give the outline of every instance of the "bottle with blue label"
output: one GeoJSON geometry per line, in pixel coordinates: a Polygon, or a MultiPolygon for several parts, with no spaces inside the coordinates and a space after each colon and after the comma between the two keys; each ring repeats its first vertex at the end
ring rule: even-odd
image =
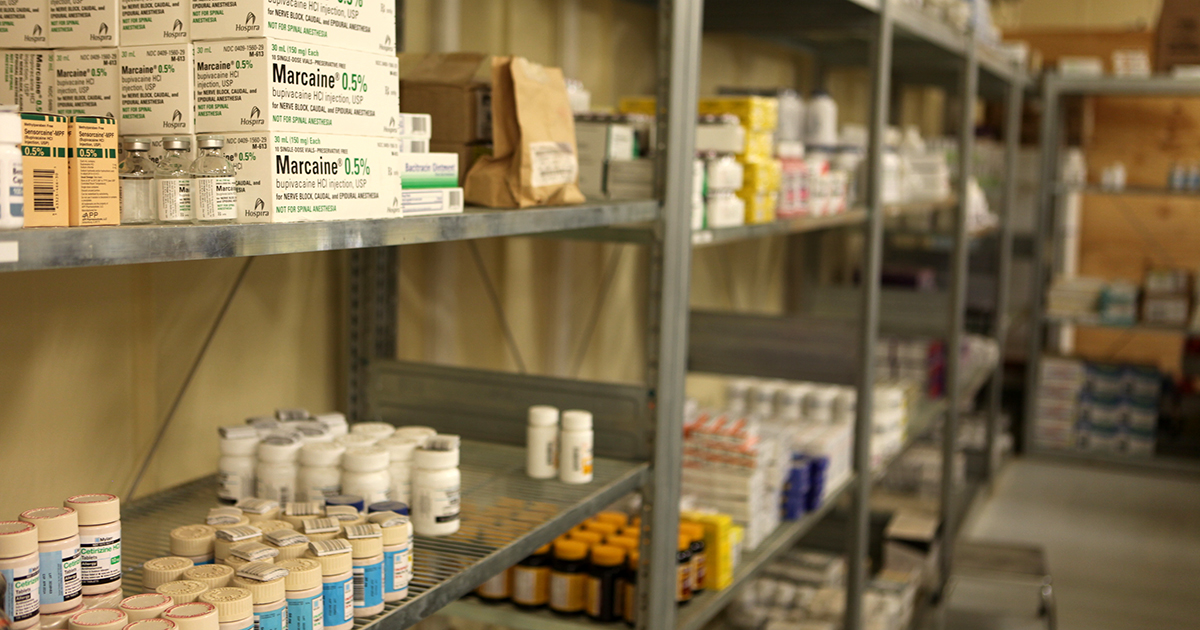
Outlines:
{"type": "Polygon", "coordinates": [[[237,568],[237,573],[230,585],[250,591],[252,599],[254,626],[255,630],[288,630],[285,580],[288,570],[271,562],[259,561],[251,561],[237,568]]]}
{"type": "Polygon", "coordinates": [[[310,558],[296,558],[277,562],[277,566],[287,569],[289,574],[285,577],[287,617],[287,630],[322,630],[324,626],[324,608],[321,565],[317,560],[310,558]]]}
{"type": "Polygon", "coordinates": [[[353,625],[354,596],[352,547],[349,541],[344,539],[310,541],[309,546],[310,556],[321,564],[323,591],[324,630],[350,630],[353,625]]]}
{"type": "Polygon", "coordinates": [[[38,541],[37,525],[21,521],[2,521],[0,525],[0,580],[5,586],[0,605],[7,615],[11,630],[25,630],[40,626],[40,593],[38,541]]]}
{"type": "Polygon", "coordinates": [[[346,527],[346,536],[352,546],[354,593],[353,617],[369,617],[384,611],[384,563],[382,529],[375,522],[346,527]]]}
{"type": "Polygon", "coordinates": [[[39,600],[40,612],[44,614],[58,613],[73,609],[82,603],[81,554],[77,512],[69,507],[46,507],[27,510],[20,515],[20,520],[36,525],[39,551],[40,595],[39,600]]]}
{"type": "Polygon", "coordinates": [[[252,595],[248,590],[234,586],[212,588],[201,595],[199,601],[213,605],[218,613],[219,630],[253,630],[255,625],[253,613],[252,595]]]}
{"type": "Polygon", "coordinates": [[[383,563],[384,591],[384,602],[395,602],[404,600],[408,594],[408,587],[412,577],[412,553],[413,535],[411,522],[407,516],[393,511],[380,511],[369,515],[368,521],[380,526],[382,533],[384,564],[383,563]]]}

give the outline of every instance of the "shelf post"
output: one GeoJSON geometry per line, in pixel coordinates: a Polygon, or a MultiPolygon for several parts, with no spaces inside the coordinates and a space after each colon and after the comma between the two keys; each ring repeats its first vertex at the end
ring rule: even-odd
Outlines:
{"type": "Polygon", "coordinates": [[[864,243],[861,280],[862,298],[861,303],[857,393],[853,461],[855,480],[852,492],[851,519],[847,551],[848,561],[845,630],[860,630],[863,626],[862,597],[867,580],[866,569],[868,549],[871,481],[870,454],[875,376],[875,348],[878,338],[881,271],[883,251],[884,208],[882,202],[883,152],[891,90],[893,27],[889,2],[881,2],[871,46],[872,83],[867,172],[867,217],[864,227],[864,243]]]}

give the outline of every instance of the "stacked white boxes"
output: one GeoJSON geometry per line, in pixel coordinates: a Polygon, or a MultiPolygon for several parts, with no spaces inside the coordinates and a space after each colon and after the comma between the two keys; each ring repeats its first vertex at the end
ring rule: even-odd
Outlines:
{"type": "Polygon", "coordinates": [[[401,204],[404,216],[415,216],[452,213],[462,213],[464,206],[463,190],[459,185],[459,154],[446,152],[430,152],[432,126],[433,122],[428,114],[401,113],[398,122],[401,148],[399,156],[401,184],[401,204]]]}

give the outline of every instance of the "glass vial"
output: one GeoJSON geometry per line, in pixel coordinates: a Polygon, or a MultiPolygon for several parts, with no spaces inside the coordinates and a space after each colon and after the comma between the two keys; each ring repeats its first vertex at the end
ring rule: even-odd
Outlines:
{"type": "Polygon", "coordinates": [[[122,140],[122,145],[125,150],[125,155],[119,167],[121,224],[146,224],[154,222],[157,212],[155,195],[154,176],[156,166],[148,155],[151,145],[150,137],[127,137],[122,140]]]}
{"type": "Polygon", "coordinates": [[[18,146],[22,140],[22,123],[18,112],[14,109],[0,108],[0,230],[13,230],[22,228],[24,224],[23,158],[18,146]]]}
{"type": "Polygon", "coordinates": [[[192,207],[197,222],[203,224],[235,223],[237,217],[236,193],[234,177],[236,173],[235,167],[221,152],[224,147],[225,139],[223,135],[208,134],[197,136],[197,156],[190,166],[192,207]]]}
{"type": "Polygon", "coordinates": [[[158,220],[165,224],[190,223],[194,220],[191,195],[191,138],[186,136],[163,137],[164,156],[160,160],[154,173],[158,203],[158,220]]]}

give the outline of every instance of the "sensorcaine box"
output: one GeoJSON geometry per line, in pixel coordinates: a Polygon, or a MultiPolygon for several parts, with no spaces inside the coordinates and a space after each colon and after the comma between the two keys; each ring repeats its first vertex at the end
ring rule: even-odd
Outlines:
{"type": "Polygon", "coordinates": [[[48,0],[49,21],[48,48],[116,47],[119,43],[120,24],[118,0],[48,0]]]}
{"type": "Polygon", "coordinates": [[[271,38],[202,42],[195,45],[197,132],[289,131],[398,138],[399,100],[398,58],[392,56],[367,54],[327,45],[306,44],[271,38]]]}
{"type": "Polygon", "coordinates": [[[99,116],[115,118],[120,114],[120,77],[118,65],[118,49],[109,48],[53,50],[55,100],[57,113],[68,116],[99,116]]]}
{"type": "Polygon", "coordinates": [[[443,188],[403,190],[401,202],[404,216],[416,216],[438,214],[459,213],[463,212],[463,188],[453,187],[455,188],[443,188]]]}
{"type": "Polygon", "coordinates": [[[439,189],[454,188],[458,186],[458,155],[454,153],[402,153],[400,157],[401,169],[401,186],[403,190],[420,189],[439,189]]]}
{"type": "Polygon", "coordinates": [[[2,50],[0,54],[0,104],[17,106],[21,111],[55,113],[55,101],[53,73],[53,51],[13,50],[2,50]]]}
{"type": "Polygon", "coordinates": [[[67,227],[69,222],[68,125],[68,118],[53,114],[21,113],[23,135],[21,149],[23,158],[25,227],[67,227]]]}
{"type": "Polygon", "coordinates": [[[112,118],[76,116],[70,119],[68,125],[69,213],[70,226],[120,225],[120,194],[118,168],[118,141],[116,120],[112,118]]]}
{"type": "Polygon", "coordinates": [[[191,0],[119,0],[121,26],[120,45],[150,45],[190,41],[191,22],[191,0]]]}
{"type": "Polygon", "coordinates": [[[376,218],[400,216],[398,145],[396,138],[371,138],[330,134],[253,132],[226,134],[225,154],[237,168],[238,221],[244,223],[275,223],[376,218]]]}
{"type": "Polygon", "coordinates": [[[120,74],[121,108],[119,123],[122,135],[186,135],[195,133],[194,117],[195,97],[192,47],[190,43],[182,43],[154,46],[124,46],[120,48],[119,68],[120,74]]]}
{"type": "Polygon", "coordinates": [[[192,0],[192,41],[203,41],[255,37],[272,37],[309,44],[329,45],[358,51],[394,55],[396,24],[395,2],[382,0],[355,1],[351,0],[192,0]]]}
{"type": "Polygon", "coordinates": [[[0,5],[0,40],[5,47],[18,48],[48,48],[49,10],[47,0],[8,0],[0,5]]]}

